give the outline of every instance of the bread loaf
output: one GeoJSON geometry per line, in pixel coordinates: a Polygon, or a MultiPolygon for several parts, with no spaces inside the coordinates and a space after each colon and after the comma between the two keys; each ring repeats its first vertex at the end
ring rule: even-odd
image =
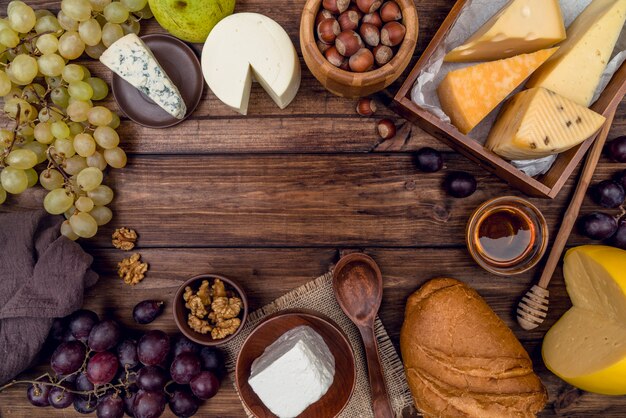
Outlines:
{"type": "Polygon", "coordinates": [[[407,378],[416,406],[427,417],[472,417],[481,418],[532,417],[543,408],[547,400],[546,389],[533,371],[529,356],[512,332],[475,291],[459,281],[452,279],[435,279],[428,282],[408,298],[400,341],[401,350],[407,378]]]}

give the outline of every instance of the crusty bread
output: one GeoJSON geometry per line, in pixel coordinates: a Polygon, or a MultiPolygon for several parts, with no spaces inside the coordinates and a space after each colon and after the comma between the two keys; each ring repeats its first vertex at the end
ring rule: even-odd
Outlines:
{"type": "Polygon", "coordinates": [[[532,369],[532,363],[527,353],[512,332],[477,293],[460,281],[445,278],[431,280],[410,296],[407,302],[404,322],[401,333],[400,345],[408,382],[416,405],[427,417],[472,417],[481,418],[532,417],[543,408],[547,400],[546,390],[532,369]]]}

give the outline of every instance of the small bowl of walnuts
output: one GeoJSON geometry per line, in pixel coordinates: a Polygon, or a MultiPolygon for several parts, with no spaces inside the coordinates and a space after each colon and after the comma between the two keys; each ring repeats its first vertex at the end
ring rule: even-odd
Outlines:
{"type": "Polygon", "coordinates": [[[244,291],[236,282],[223,276],[212,274],[204,274],[193,277],[185,282],[176,293],[173,304],[174,318],[179,329],[189,339],[199,344],[207,346],[215,346],[220,345],[230,340],[240,332],[247,318],[248,312],[247,298],[244,291]]]}

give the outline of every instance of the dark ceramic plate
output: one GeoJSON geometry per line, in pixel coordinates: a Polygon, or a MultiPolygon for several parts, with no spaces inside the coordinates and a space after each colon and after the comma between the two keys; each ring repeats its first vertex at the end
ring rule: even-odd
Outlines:
{"type": "MultiPolygon", "coordinates": [[[[191,115],[199,103],[201,98],[204,84],[200,62],[192,49],[186,44],[173,36],[162,34],[151,34],[140,37],[151,50],[159,63],[179,90],[187,107],[185,119],[191,115]]],[[[115,98],[121,110],[132,120],[141,125],[152,128],[164,128],[173,126],[183,121],[172,116],[156,104],[144,94],[117,75],[113,73],[112,84],[112,90],[115,98]]]]}

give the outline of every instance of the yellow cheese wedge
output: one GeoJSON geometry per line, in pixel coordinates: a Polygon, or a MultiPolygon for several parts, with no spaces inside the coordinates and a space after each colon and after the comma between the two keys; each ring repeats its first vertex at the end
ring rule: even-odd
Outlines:
{"type": "Polygon", "coordinates": [[[590,4],[576,19],[567,30],[567,40],[560,44],[560,50],[538,70],[528,82],[526,87],[544,87],[585,106],[589,106],[618,39],[626,18],[626,0],[593,0],[590,4]]]}
{"type": "Polygon", "coordinates": [[[443,111],[451,118],[452,123],[464,134],[468,133],[508,96],[512,92],[535,70],[553,54],[559,48],[553,48],[529,54],[523,54],[507,59],[484,63],[449,72],[439,86],[437,91],[443,111]]]}
{"type": "Polygon", "coordinates": [[[626,395],[626,251],[606,246],[581,246],[568,251],[564,260],[564,273],[567,290],[573,305],[546,334],[543,344],[542,353],[546,366],[555,374],[570,384],[587,391],[610,395],[626,395]]]}
{"type": "Polygon", "coordinates": [[[551,47],[566,38],[566,33],[558,0],[511,0],[462,45],[449,52],[445,57],[445,61],[452,62],[486,61],[506,58],[525,53],[534,52],[540,49],[551,47]]]}
{"type": "Polygon", "coordinates": [[[579,144],[596,133],[605,121],[604,117],[553,92],[542,88],[534,88],[519,93],[506,103],[490,133],[485,147],[503,157],[512,160],[521,160],[539,158],[565,151],[579,144]]]}

